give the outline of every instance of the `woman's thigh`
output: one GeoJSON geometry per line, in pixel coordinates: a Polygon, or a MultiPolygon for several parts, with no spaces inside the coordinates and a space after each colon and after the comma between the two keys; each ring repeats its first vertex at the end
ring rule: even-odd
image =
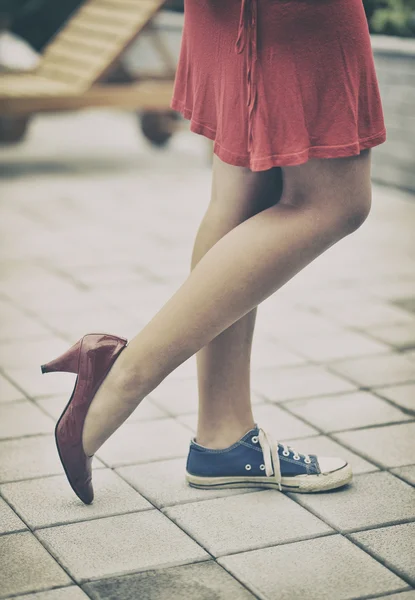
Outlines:
{"type": "Polygon", "coordinates": [[[291,204],[321,206],[333,210],[348,210],[358,208],[370,207],[371,191],[371,149],[364,150],[358,155],[348,157],[328,159],[311,159],[306,163],[295,166],[283,167],[284,192],[281,202],[291,204]]]}
{"type": "Polygon", "coordinates": [[[212,178],[211,199],[209,207],[210,211],[220,215],[224,222],[231,221],[235,226],[259,212],[279,202],[282,194],[282,170],[279,166],[265,171],[253,172],[248,168],[231,165],[222,161],[218,156],[213,156],[212,178]]]}

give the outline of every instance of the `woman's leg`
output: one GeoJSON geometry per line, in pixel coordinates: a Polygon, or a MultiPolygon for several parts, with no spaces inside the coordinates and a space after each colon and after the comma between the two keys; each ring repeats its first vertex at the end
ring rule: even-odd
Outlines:
{"type": "MultiPolygon", "coordinates": [[[[254,423],[251,406],[250,387],[250,357],[257,309],[255,308],[220,334],[197,353],[197,362],[199,397],[199,408],[197,438],[198,442],[209,447],[225,447],[252,427],[254,423]]],[[[267,171],[253,172],[247,168],[233,166],[223,162],[214,154],[213,163],[211,201],[197,233],[192,256],[192,270],[215,243],[234,228],[247,219],[278,202],[282,192],[282,168],[274,168],[267,171]]]]}
{"type": "Polygon", "coordinates": [[[221,238],[203,257],[180,288],[138,335],[133,338],[117,360],[92,401],[85,422],[83,433],[83,443],[86,454],[93,454],[133,411],[141,401],[172,371],[239,319],[243,317],[334,243],[358,228],[367,217],[371,203],[370,151],[366,150],[358,156],[335,159],[313,159],[302,165],[283,168],[284,189],[280,202],[246,220],[221,238]]]}

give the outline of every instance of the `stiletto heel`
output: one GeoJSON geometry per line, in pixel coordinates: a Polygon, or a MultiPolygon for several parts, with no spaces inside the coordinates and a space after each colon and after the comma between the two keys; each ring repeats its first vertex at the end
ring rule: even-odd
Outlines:
{"type": "Polygon", "coordinates": [[[77,373],[75,386],[71,396],[55,427],[55,438],[59,456],[69,483],[76,494],[85,504],[91,504],[94,496],[92,484],[92,473],[91,466],[93,455],[86,455],[83,448],[82,435],[85,419],[90,405],[96,393],[121,352],[127,344],[127,339],[107,334],[87,334],[66,352],[56,359],[41,366],[42,374],[55,371],[77,373]]]}
{"type": "Polygon", "coordinates": [[[82,338],[66,352],[57,358],[41,366],[41,370],[43,374],[51,372],[59,372],[78,373],[79,359],[80,355],[80,351],[82,343],[82,338]]]}

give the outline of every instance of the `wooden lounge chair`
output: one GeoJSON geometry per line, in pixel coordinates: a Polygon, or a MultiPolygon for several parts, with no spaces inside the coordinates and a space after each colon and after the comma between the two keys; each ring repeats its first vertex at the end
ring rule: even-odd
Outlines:
{"type": "Polygon", "coordinates": [[[71,17],[48,45],[36,70],[29,73],[0,75],[0,117],[22,117],[39,112],[73,110],[88,107],[115,107],[155,111],[168,111],[173,89],[175,65],[151,21],[154,16],[165,4],[165,0],[87,0],[71,17]],[[122,54],[144,29],[151,39],[166,66],[166,75],[142,79],[138,79],[128,83],[105,83],[105,79],[111,72],[122,54]]]}

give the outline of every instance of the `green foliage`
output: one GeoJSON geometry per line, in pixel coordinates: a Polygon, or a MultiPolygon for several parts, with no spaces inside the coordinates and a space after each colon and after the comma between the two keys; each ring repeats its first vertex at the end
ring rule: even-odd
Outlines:
{"type": "Polygon", "coordinates": [[[415,37],[415,0],[364,0],[365,9],[371,32],[398,36],[411,37],[415,37]]]}

